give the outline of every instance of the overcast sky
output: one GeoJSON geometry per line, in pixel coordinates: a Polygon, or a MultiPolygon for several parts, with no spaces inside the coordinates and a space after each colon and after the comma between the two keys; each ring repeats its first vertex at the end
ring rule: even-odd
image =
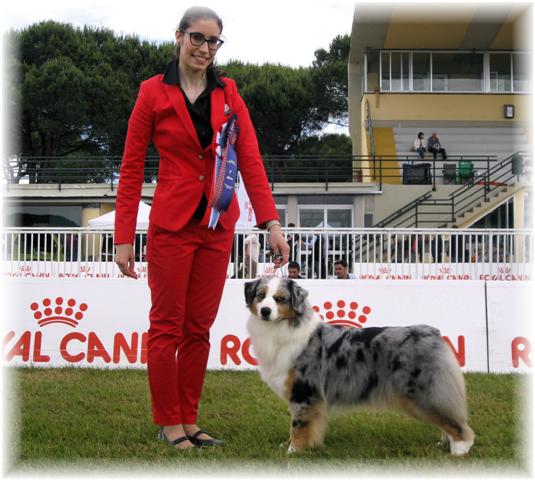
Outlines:
{"type": "Polygon", "coordinates": [[[133,34],[147,40],[156,42],[174,41],[174,31],[185,9],[193,5],[211,6],[221,17],[224,24],[223,35],[227,40],[218,54],[218,60],[223,63],[232,58],[255,63],[271,62],[294,66],[309,66],[314,59],[314,51],[319,48],[327,48],[334,37],[339,34],[350,34],[355,0],[196,0],[186,1],[155,0],[151,1],[103,0],[6,0],[3,6],[4,29],[11,28],[19,29],[40,21],[49,19],[70,23],[76,26],[90,25],[109,28],[119,34],[133,34]]]}

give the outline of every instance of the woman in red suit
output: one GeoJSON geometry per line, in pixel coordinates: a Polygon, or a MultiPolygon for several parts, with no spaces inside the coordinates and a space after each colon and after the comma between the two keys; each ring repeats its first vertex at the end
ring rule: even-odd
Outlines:
{"type": "Polygon", "coordinates": [[[158,437],[181,449],[222,443],[197,427],[198,405],[204,379],[209,350],[209,330],[216,316],[223,290],[239,207],[234,193],[226,211],[222,212],[215,228],[208,226],[212,209],[216,135],[233,114],[237,117],[238,135],[234,145],[241,174],[254,209],[258,227],[269,231],[269,242],[273,251],[280,255],[279,266],[288,262],[289,248],[282,234],[278,216],[263,165],[250,116],[233,80],[217,76],[212,66],[217,50],[221,45],[222,21],[213,10],[195,6],[186,11],[176,32],[177,54],[165,73],[143,81],[129,121],[117,195],[115,228],[116,262],[124,275],[136,278],[133,246],[137,212],[143,179],[144,161],[148,144],[152,140],[160,155],[158,182],[151,209],[147,243],[148,281],[151,292],[150,327],[148,333],[148,375],[152,401],[153,421],[161,427],[158,437]]]}

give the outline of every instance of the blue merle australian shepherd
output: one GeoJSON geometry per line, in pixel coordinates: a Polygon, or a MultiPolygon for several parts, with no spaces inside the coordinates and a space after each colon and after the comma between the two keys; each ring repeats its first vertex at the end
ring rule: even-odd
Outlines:
{"type": "Polygon", "coordinates": [[[307,292],[294,281],[284,278],[265,276],[245,284],[246,303],[251,313],[247,327],[262,378],[275,393],[288,403],[292,417],[289,453],[322,444],[330,409],[334,407],[364,404],[380,407],[397,407],[416,417],[438,426],[443,431],[442,442],[449,442],[451,455],[463,455],[468,453],[474,441],[474,434],[468,423],[464,379],[453,353],[443,341],[438,330],[425,324],[408,327],[355,328],[330,325],[323,322],[307,300],[307,292]]]}

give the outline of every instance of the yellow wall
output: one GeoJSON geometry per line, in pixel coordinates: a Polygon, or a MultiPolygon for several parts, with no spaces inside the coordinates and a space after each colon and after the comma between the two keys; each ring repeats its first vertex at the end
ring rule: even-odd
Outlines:
{"type": "MultiPolygon", "coordinates": [[[[397,154],[393,130],[392,128],[379,127],[381,128],[373,127],[375,150],[376,155],[385,156],[396,156],[397,154]]],[[[395,159],[383,159],[382,163],[384,182],[392,184],[399,184],[401,183],[399,162],[395,159]]]]}
{"type": "Polygon", "coordinates": [[[365,118],[364,104],[367,97],[369,100],[371,115],[373,122],[384,120],[395,121],[458,121],[505,122],[503,114],[504,104],[515,104],[515,121],[528,122],[532,119],[529,109],[529,95],[502,95],[482,94],[478,95],[444,94],[396,94],[380,93],[378,103],[375,94],[365,94],[361,103],[363,118],[365,118]]]}

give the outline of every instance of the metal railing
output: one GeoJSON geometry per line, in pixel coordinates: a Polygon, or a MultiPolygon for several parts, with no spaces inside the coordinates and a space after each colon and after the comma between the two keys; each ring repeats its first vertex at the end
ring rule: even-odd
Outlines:
{"type": "MultiPolygon", "coordinates": [[[[268,178],[272,188],[281,183],[321,183],[327,191],[330,183],[350,183],[373,182],[378,184],[380,190],[384,182],[403,179],[403,164],[427,164],[429,175],[427,183],[434,186],[447,181],[449,177],[442,167],[442,160],[427,160],[422,163],[416,155],[396,156],[379,155],[371,156],[343,155],[265,155],[263,159],[268,178]]],[[[4,180],[8,190],[11,184],[55,184],[60,191],[65,184],[95,184],[106,185],[113,191],[118,183],[121,158],[116,156],[102,157],[89,156],[85,157],[13,157],[4,159],[4,180]]],[[[497,160],[495,156],[450,156],[447,161],[457,164],[466,161],[471,161],[477,171],[488,171],[497,160]]],[[[159,157],[146,157],[143,178],[144,183],[156,183],[159,169],[159,157]]]]}
{"type": "Polygon", "coordinates": [[[511,186],[522,177],[528,180],[530,173],[530,156],[523,152],[517,152],[501,161],[495,163],[480,173],[476,171],[467,179],[467,183],[451,193],[445,198],[433,198],[431,190],[408,203],[378,223],[373,227],[388,227],[395,228],[420,227],[430,223],[439,224],[454,223],[457,218],[476,205],[486,202],[501,189],[511,186]]]}
{"type": "MultiPolygon", "coordinates": [[[[359,279],[435,279],[477,280],[486,279],[509,280],[526,280],[531,278],[531,264],[533,260],[533,234],[532,230],[444,229],[373,229],[286,228],[285,232],[291,247],[290,259],[298,263],[304,278],[331,278],[334,274],[334,261],[341,259],[346,260],[353,275],[359,279]]],[[[91,230],[84,228],[5,228],[1,232],[2,277],[117,278],[122,276],[114,262],[113,232],[91,230]]],[[[266,232],[257,230],[237,230],[227,272],[229,278],[254,278],[261,273],[274,273],[266,232]]],[[[137,231],[135,247],[136,270],[141,277],[147,277],[148,269],[146,261],[146,231],[137,231]]]]}

